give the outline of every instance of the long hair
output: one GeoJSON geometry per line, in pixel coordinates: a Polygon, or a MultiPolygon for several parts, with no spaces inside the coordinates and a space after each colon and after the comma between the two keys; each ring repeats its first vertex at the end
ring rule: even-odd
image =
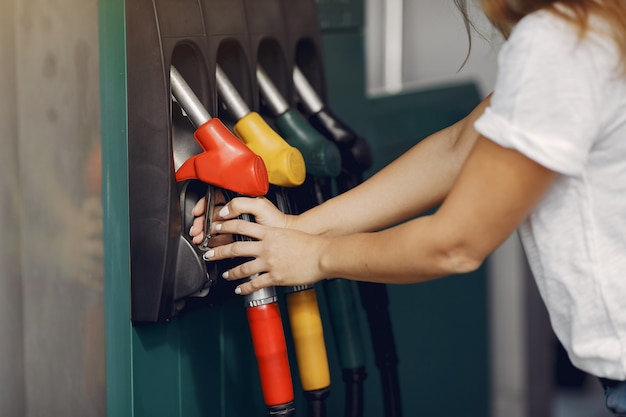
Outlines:
{"type": "MultiPolygon", "coordinates": [[[[546,9],[561,17],[574,26],[581,38],[585,36],[590,29],[589,18],[592,14],[606,22],[609,30],[608,35],[614,40],[620,55],[620,67],[623,73],[626,74],[626,0],[480,0],[483,11],[492,24],[507,38],[514,25],[525,16],[540,9],[546,9]]],[[[466,0],[454,0],[455,4],[459,8],[466,22],[468,21],[466,0]]],[[[466,27],[469,31],[470,23],[466,23],[466,27]]]]}

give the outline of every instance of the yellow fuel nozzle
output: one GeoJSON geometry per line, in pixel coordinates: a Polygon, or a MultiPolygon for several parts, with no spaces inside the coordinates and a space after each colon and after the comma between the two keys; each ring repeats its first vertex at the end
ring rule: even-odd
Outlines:
{"type": "Polygon", "coordinates": [[[232,116],[237,120],[234,126],[234,130],[237,135],[251,150],[262,158],[267,168],[269,180],[271,184],[284,187],[292,187],[300,185],[304,182],[306,175],[306,168],[303,156],[298,149],[290,145],[263,120],[259,114],[250,110],[228,78],[218,65],[216,69],[217,89],[232,116]]]}
{"type": "Polygon", "coordinates": [[[250,112],[236,123],[234,127],[235,132],[251,150],[262,158],[268,169],[269,182],[272,184],[287,187],[291,187],[300,185],[305,181],[306,169],[304,159],[300,151],[289,145],[272,129],[267,124],[257,112],[250,112]]]}

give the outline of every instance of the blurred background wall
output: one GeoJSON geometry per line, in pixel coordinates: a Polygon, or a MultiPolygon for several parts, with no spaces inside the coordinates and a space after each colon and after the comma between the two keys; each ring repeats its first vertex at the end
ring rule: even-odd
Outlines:
{"type": "Polygon", "coordinates": [[[2,244],[0,252],[0,380],[0,414],[20,416],[24,414],[24,361],[22,337],[22,293],[20,267],[20,194],[18,186],[17,141],[17,111],[16,106],[17,90],[15,84],[15,55],[14,2],[3,0],[3,12],[0,16],[0,54],[2,61],[0,68],[0,155],[0,227],[2,233],[2,244]]]}
{"type": "Polygon", "coordinates": [[[1,0],[0,28],[0,177],[2,192],[0,210],[1,234],[0,270],[0,416],[104,416],[104,314],[102,287],[102,242],[100,185],[97,2],[72,0],[1,0]]]}

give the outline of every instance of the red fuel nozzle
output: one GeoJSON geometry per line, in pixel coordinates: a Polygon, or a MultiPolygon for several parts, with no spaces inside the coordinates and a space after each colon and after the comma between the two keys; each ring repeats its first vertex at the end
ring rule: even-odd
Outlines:
{"type": "Polygon", "coordinates": [[[264,399],[268,407],[286,404],[293,402],[294,396],[290,370],[280,311],[277,302],[247,308],[247,315],[258,365],[264,399]]]}
{"type": "Polygon", "coordinates": [[[239,193],[254,196],[258,196],[266,194],[269,188],[269,183],[267,170],[262,158],[255,154],[233,134],[229,131],[219,119],[212,118],[176,68],[171,65],[170,70],[170,83],[172,94],[191,121],[197,129],[193,135],[202,148],[203,152],[188,159],[176,172],[176,180],[181,181],[191,179],[198,179],[203,182],[239,193]]]}
{"type": "Polygon", "coordinates": [[[251,196],[261,196],[268,192],[269,186],[267,170],[261,158],[255,154],[229,131],[219,119],[214,118],[201,125],[193,135],[202,148],[203,152],[188,159],[176,172],[176,180],[180,181],[188,179],[198,179],[204,182],[239,193],[251,196]]]}

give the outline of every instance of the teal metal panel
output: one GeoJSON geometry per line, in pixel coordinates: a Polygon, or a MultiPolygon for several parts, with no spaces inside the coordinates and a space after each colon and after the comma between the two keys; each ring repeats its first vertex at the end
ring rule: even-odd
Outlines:
{"type": "Polygon", "coordinates": [[[105,260],[104,268],[106,359],[107,395],[107,416],[132,416],[132,385],[131,330],[129,318],[130,305],[129,280],[128,173],[126,125],[127,127],[126,86],[124,0],[99,0],[100,78],[102,141],[104,246],[105,260]]]}
{"type": "Polygon", "coordinates": [[[364,0],[317,0],[318,17],[319,25],[322,30],[335,30],[356,29],[364,27],[364,0]]]}

